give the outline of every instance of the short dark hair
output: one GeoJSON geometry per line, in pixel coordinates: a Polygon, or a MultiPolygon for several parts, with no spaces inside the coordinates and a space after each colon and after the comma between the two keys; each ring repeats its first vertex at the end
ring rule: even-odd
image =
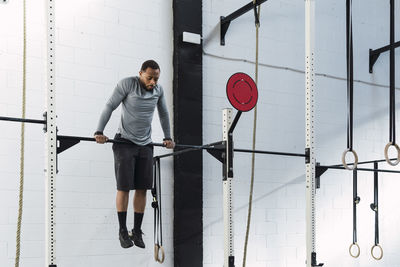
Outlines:
{"type": "Polygon", "coordinates": [[[147,68],[156,69],[160,69],[160,68],[157,62],[153,60],[148,60],[144,62],[143,63],[141,67],[141,71],[146,71],[147,68]]]}

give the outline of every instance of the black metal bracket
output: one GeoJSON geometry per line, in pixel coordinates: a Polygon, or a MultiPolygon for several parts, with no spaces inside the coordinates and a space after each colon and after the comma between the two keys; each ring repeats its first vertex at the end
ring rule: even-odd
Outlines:
{"type": "Polygon", "coordinates": [[[319,266],[323,266],[325,264],[323,263],[318,264],[316,258],[316,252],[312,252],[311,257],[311,266],[315,267],[319,266]]]}
{"type": "Polygon", "coordinates": [[[43,132],[46,133],[47,133],[47,112],[46,110],[43,114],[44,121],[43,132]]]}
{"type": "Polygon", "coordinates": [[[234,256],[229,256],[228,260],[229,264],[228,262],[229,267],[235,267],[234,262],[234,256]]]}
{"type": "MultiPolygon", "coordinates": [[[[267,1],[268,0],[256,0],[255,4],[253,1],[244,6],[225,17],[226,16],[221,16],[220,19],[220,45],[225,45],[225,36],[230,25],[231,21],[232,21],[251,10],[256,8],[258,6],[267,1]]],[[[258,18],[259,17],[255,16],[256,20],[256,23],[258,23],[258,18]]]]}
{"type": "Polygon", "coordinates": [[[226,179],[227,181],[226,170],[226,143],[228,142],[224,141],[222,141],[218,144],[214,144],[213,148],[206,148],[207,152],[215,158],[222,163],[222,174],[224,182],[226,179]]]}
{"type": "Polygon", "coordinates": [[[77,144],[81,141],[80,140],[75,138],[68,138],[68,136],[57,136],[58,145],[57,146],[57,154],[59,154],[64,151],[77,144]]]}
{"type": "MultiPolygon", "coordinates": [[[[372,73],[373,73],[373,67],[380,55],[380,54],[390,50],[391,49],[391,45],[388,45],[381,48],[375,50],[369,49],[369,72],[372,73]]],[[[393,44],[393,48],[395,48],[400,47],[400,41],[397,42],[393,44]]]]}
{"type": "Polygon", "coordinates": [[[315,170],[316,172],[316,189],[319,189],[320,187],[320,179],[321,181],[320,177],[329,169],[326,167],[322,167],[318,161],[316,164],[315,170]]]}
{"type": "Polygon", "coordinates": [[[227,17],[221,16],[220,19],[220,45],[225,45],[225,36],[228,30],[231,21],[227,21],[226,18],[227,17]]]}
{"type": "Polygon", "coordinates": [[[320,163],[317,163],[316,166],[316,177],[319,177],[323,175],[328,169],[328,167],[324,166],[320,166],[320,163]]]}
{"type": "Polygon", "coordinates": [[[305,148],[305,164],[309,164],[310,162],[310,148],[305,148]]]}
{"type": "Polygon", "coordinates": [[[374,50],[370,49],[369,52],[369,72],[372,73],[373,71],[373,67],[374,65],[381,53],[385,52],[389,50],[391,51],[390,56],[390,64],[391,88],[394,87],[394,66],[395,62],[394,57],[394,49],[400,46],[400,40],[399,42],[395,42],[395,2],[394,0],[390,0],[390,44],[381,48],[374,50]],[[393,77],[393,82],[392,79],[392,75],[393,77]]]}
{"type": "Polygon", "coordinates": [[[221,141],[220,144],[217,144],[212,147],[214,148],[208,148],[206,149],[208,153],[212,155],[215,158],[222,163],[224,163],[225,155],[226,146],[226,142],[225,141],[221,141]]]}

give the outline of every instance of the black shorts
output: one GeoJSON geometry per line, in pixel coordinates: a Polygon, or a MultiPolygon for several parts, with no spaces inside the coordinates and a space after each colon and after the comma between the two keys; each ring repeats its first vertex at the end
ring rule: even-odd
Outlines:
{"type": "Polygon", "coordinates": [[[112,147],[114,155],[114,162],[117,190],[126,191],[138,189],[151,189],[153,181],[153,146],[149,145],[141,146],[122,138],[118,133],[115,137],[116,140],[122,140],[130,143],[127,144],[114,143],[112,147]]]}

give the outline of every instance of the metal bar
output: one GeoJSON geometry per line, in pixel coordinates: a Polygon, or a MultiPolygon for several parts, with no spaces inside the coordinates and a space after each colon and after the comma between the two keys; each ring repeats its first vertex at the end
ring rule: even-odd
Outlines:
{"type": "Polygon", "coordinates": [[[228,22],[230,22],[241,16],[254,8],[254,4],[256,6],[260,5],[267,1],[268,0],[257,0],[255,4],[253,2],[253,1],[249,3],[235,11],[230,14],[220,21],[223,23],[230,21],[228,22]]]}
{"type": "Polygon", "coordinates": [[[259,150],[241,149],[234,149],[235,152],[251,153],[266,154],[276,155],[287,156],[304,157],[306,157],[306,154],[294,153],[283,152],[267,151],[259,150]]]}
{"type": "Polygon", "coordinates": [[[172,156],[176,156],[182,154],[193,151],[197,151],[200,149],[194,148],[186,148],[188,149],[181,150],[174,152],[161,155],[155,156],[153,157],[156,158],[161,158],[159,159],[172,156]]]}
{"type": "MultiPolygon", "coordinates": [[[[373,172],[375,171],[379,172],[394,173],[400,173],[400,171],[392,170],[382,169],[374,170],[376,169],[362,168],[356,168],[357,171],[369,171],[373,172]]],[[[325,166],[321,165],[320,167],[330,169],[336,169],[345,170],[345,168],[340,166],[325,166]]]]}
{"type": "MultiPolygon", "coordinates": [[[[57,138],[59,140],[69,140],[86,141],[94,142],[96,141],[95,138],[90,137],[72,136],[58,135],[57,138]]],[[[112,139],[108,139],[107,142],[108,143],[130,143],[126,141],[112,139]]],[[[156,144],[157,147],[158,145],[162,146],[162,144],[156,144]]]]}
{"type": "Polygon", "coordinates": [[[221,29],[220,42],[221,45],[225,45],[225,36],[231,22],[237,18],[241,16],[251,10],[256,6],[260,5],[267,1],[268,0],[257,0],[255,4],[251,2],[242,7],[225,17],[226,16],[221,16],[220,19],[220,25],[221,29]]]}
{"type": "MultiPolygon", "coordinates": [[[[382,53],[390,50],[392,46],[390,43],[389,45],[387,45],[381,48],[374,50],[371,49],[370,52],[370,56],[375,56],[375,55],[379,56],[382,53]]],[[[396,48],[400,46],[400,41],[393,43],[393,47],[396,48]]]]}
{"type": "Polygon", "coordinates": [[[243,111],[238,111],[229,129],[228,134],[232,134],[241,116],[242,112],[243,111]]]}
{"type": "MultiPolygon", "coordinates": [[[[366,164],[377,162],[385,162],[386,160],[387,159],[383,159],[379,160],[372,160],[368,161],[358,162],[357,165],[366,164]]],[[[329,165],[332,167],[341,167],[344,165],[340,164],[335,164],[337,165],[329,165]]],[[[350,166],[354,165],[354,163],[348,163],[350,164],[346,164],[350,166]]],[[[393,158],[389,160],[395,161],[393,160],[397,160],[397,158],[393,158]]]]}
{"type": "MultiPolygon", "coordinates": [[[[157,157],[163,157],[172,156],[180,154],[194,150],[200,150],[198,149],[207,150],[223,150],[226,148],[218,148],[214,146],[222,144],[220,142],[209,143],[211,144],[201,145],[194,145],[176,144],[175,147],[178,148],[187,148],[187,150],[183,150],[163,155],[157,157]]],[[[246,149],[233,149],[233,151],[243,153],[249,153],[266,154],[286,156],[302,157],[306,157],[306,154],[296,153],[283,152],[273,151],[256,150],[246,149]]],[[[73,140],[86,141],[95,142],[95,138],[89,137],[74,136],[58,135],[56,139],[63,140],[73,140]]],[[[108,139],[107,143],[131,143],[129,142],[112,139],[108,139]]],[[[165,147],[163,143],[150,143],[154,146],[165,147]]]]}
{"type": "MultiPolygon", "coordinates": [[[[374,50],[370,49],[369,52],[369,72],[372,73],[373,71],[373,67],[375,63],[379,57],[381,53],[385,52],[390,50],[390,76],[393,77],[393,82],[391,77],[390,79],[391,81],[390,84],[394,86],[394,52],[395,48],[399,47],[400,45],[400,40],[399,42],[395,42],[395,10],[394,1],[390,0],[390,44],[381,48],[374,50]]],[[[395,140],[395,138],[392,139],[395,140]]],[[[394,122],[394,117],[393,120],[394,122]]]]}
{"type": "Polygon", "coordinates": [[[31,123],[42,124],[46,124],[46,121],[44,120],[30,119],[26,119],[10,117],[6,117],[0,116],[0,121],[7,121],[18,122],[31,123]]]}
{"type": "Polygon", "coordinates": [[[188,147],[187,149],[179,150],[174,152],[156,156],[153,157],[155,158],[163,158],[171,156],[175,156],[181,154],[193,151],[202,150],[206,150],[210,149],[215,150],[223,150],[223,148],[216,148],[213,146],[219,145],[222,143],[220,142],[214,142],[216,143],[211,143],[206,145],[200,146],[194,146],[190,147],[189,145],[181,145],[184,147],[188,147]]]}

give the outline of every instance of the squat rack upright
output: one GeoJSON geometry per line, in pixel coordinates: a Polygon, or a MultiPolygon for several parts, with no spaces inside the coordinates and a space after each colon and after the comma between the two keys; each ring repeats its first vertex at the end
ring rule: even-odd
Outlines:
{"type": "MultiPolygon", "coordinates": [[[[315,0],[305,0],[305,97],[305,126],[306,146],[305,150],[306,158],[306,233],[306,267],[321,266],[324,264],[317,264],[316,253],[316,237],[315,205],[316,183],[316,169],[315,146],[315,130],[314,126],[315,98],[315,71],[314,67],[315,33],[315,0]]],[[[253,9],[256,15],[256,8],[268,0],[256,0],[246,5],[225,17],[223,16],[220,17],[220,44],[225,46],[225,36],[231,22],[242,15],[253,9]]],[[[235,265],[227,264],[229,261],[229,254],[226,250],[231,246],[225,246],[225,267],[231,267],[235,265]]]]}

